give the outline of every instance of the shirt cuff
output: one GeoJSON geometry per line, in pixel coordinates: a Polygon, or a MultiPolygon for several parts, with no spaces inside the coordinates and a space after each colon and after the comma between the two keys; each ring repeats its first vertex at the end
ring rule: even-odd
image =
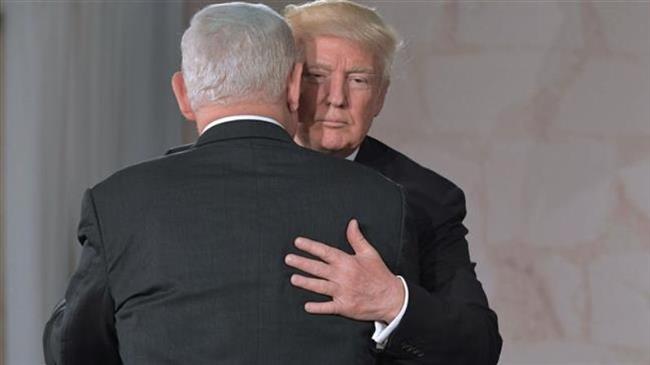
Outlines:
{"type": "Polygon", "coordinates": [[[398,275],[397,277],[400,279],[403,285],[405,293],[404,301],[400,310],[398,314],[388,325],[383,322],[377,321],[374,322],[375,330],[372,336],[373,341],[376,342],[377,349],[383,349],[386,345],[388,339],[394,330],[399,324],[405,312],[408,305],[409,297],[409,292],[408,287],[404,278],[398,275]]]}

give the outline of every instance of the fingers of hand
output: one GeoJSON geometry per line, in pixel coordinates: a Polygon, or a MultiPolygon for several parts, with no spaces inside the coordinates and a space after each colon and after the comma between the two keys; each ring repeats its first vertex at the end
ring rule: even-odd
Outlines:
{"type": "Polygon", "coordinates": [[[303,237],[299,237],[295,239],[294,243],[296,247],[317,257],[318,257],[324,261],[329,263],[338,259],[341,255],[345,253],[337,249],[322,243],[303,237]]]}
{"type": "Polygon", "coordinates": [[[309,302],[305,303],[305,309],[308,313],[317,314],[339,314],[336,303],[333,300],[328,302],[309,302]]]}
{"type": "Polygon", "coordinates": [[[294,286],[298,287],[317,293],[329,296],[334,296],[335,288],[335,284],[326,280],[319,279],[315,278],[310,278],[297,274],[291,275],[291,282],[294,286]]]}
{"type": "Polygon", "coordinates": [[[292,254],[288,254],[285,258],[285,262],[287,265],[302,271],[321,278],[330,279],[331,269],[329,265],[320,261],[306,258],[301,256],[292,254]]]}
{"type": "Polygon", "coordinates": [[[350,245],[357,254],[362,253],[370,248],[372,248],[361,232],[358,221],[356,219],[352,219],[348,224],[346,232],[347,239],[350,245]]]}

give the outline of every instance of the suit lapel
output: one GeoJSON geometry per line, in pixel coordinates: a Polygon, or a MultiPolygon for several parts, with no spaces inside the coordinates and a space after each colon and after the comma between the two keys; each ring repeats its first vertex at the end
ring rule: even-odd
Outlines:
{"type": "Polygon", "coordinates": [[[361,164],[372,168],[377,170],[381,170],[381,167],[387,163],[383,160],[385,157],[385,146],[375,139],[369,136],[366,136],[359,149],[359,151],[354,161],[361,164]]]}

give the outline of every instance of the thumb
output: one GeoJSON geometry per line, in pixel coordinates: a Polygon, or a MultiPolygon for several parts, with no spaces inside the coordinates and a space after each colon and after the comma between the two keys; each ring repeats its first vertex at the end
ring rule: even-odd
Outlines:
{"type": "Polygon", "coordinates": [[[346,233],[347,239],[355,253],[362,253],[368,250],[373,248],[365,238],[360,230],[358,222],[356,219],[352,219],[348,224],[346,233]]]}

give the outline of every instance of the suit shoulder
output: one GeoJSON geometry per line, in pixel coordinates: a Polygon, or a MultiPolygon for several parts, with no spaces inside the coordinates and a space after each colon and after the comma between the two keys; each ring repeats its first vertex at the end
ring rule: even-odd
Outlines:
{"type": "Polygon", "coordinates": [[[160,182],[168,181],[171,176],[178,175],[177,167],[183,166],[179,162],[183,154],[175,154],[157,157],[130,165],[118,170],[99,182],[91,188],[94,192],[107,193],[116,190],[122,193],[127,193],[130,191],[143,191],[160,182]]]}
{"type": "Polygon", "coordinates": [[[421,221],[429,221],[432,227],[451,220],[461,223],[466,214],[466,202],[464,192],[452,181],[434,171],[419,164],[400,152],[369,136],[360,150],[361,162],[379,171],[386,176],[403,186],[409,206],[414,212],[415,217],[421,221]]]}
{"type": "Polygon", "coordinates": [[[189,150],[193,145],[194,147],[194,143],[188,143],[190,144],[186,144],[172,147],[168,149],[165,153],[165,155],[169,155],[182,152],[189,150]]]}
{"type": "Polygon", "coordinates": [[[409,190],[417,190],[417,192],[427,195],[433,195],[437,197],[448,194],[465,196],[462,189],[452,181],[440,174],[430,169],[419,164],[409,157],[378,140],[368,136],[364,144],[367,152],[364,163],[371,167],[376,169],[389,178],[404,186],[409,190]]]}
{"type": "Polygon", "coordinates": [[[311,150],[301,147],[299,147],[305,154],[324,167],[329,169],[338,175],[349,181],[354,181],[360,185],[364,185],[368,188],[375,188],[396,190],[401,192],[401,187],[400,183],[368,166],[344,159],[330,156],[311,150]]]}

